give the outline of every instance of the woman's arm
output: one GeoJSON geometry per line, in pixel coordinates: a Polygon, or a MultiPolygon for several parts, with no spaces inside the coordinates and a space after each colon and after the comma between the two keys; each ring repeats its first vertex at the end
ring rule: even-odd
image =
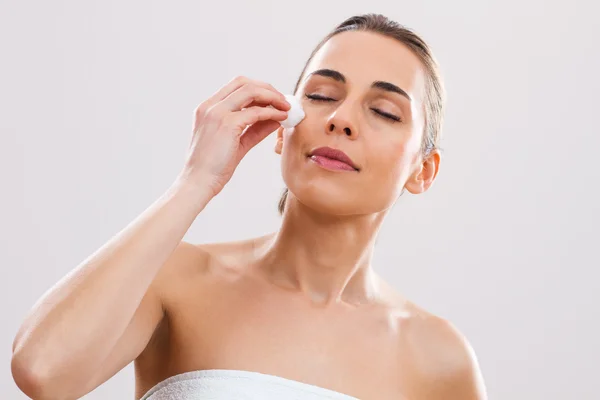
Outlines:
{"type": "Polygon", "coordinates": [[[17,385],[28,395],[36,399],[65,399],[78,398],[101,383],[139,355],[145,347],[163,316],[160,291],[152,284],[163,264],[177,264],[182,256],[177,250],[183,237],[198,214],[230,179],[238,164],[247,152],[277,128],[286,118],[290,105],[282,94],[270,85],[243,77],[237,77],[196,108],[191,142],[185,166],[170,189],[128,226],[84,261],[39,300],[20,328],[13,345],[12,372],[17,385]]]}
{"type": "Polygon", "coordinates": [[[160,268],[181,262],[179,253],[183,253],[181,240],[198,214],[209,201],[210,195],[197,189],[182,185],[174,185],[142,214],[59,282],[38,301],[22,324],[13,344],[12,371],[16,383],[25,394],[36,399],[72,399],[80,397],[102,383],[98,378],[106,375],[111,376],[138,356],[145,347],[164,314],[160,297],[151,285],[160,268]],[[111,356],[111,351],[122,337],[128,343],[119,343],[118,348],[128,350],[121,354],[111,356]]]}

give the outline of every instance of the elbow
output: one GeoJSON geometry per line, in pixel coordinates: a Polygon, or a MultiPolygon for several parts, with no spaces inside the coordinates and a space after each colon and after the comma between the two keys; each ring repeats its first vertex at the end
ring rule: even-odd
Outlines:
{"type": "MultiPolygon", "coordinates": [[[[13,379],[16,384],[21,391],[30,398],[38,400],[53,400],[64,399],[64,396],[60,396],[55,392],[53,392],[50,385],[51,379],[48,375],[47,371],[36,364],[25,360],[22,355],[16,353],[12,355],[11,364],[11,371],[13,379]]],[[[52,386],[56,385],[53,382],[52,386]]]]}
{"type": "Polygon", "coordinates": [[[40,384],[41,380],[39,376],[17,355],[13,355],[11,362],[11,371],[13,379],[16,384],[21,391],[30,398],[35,399],[43,398],[42,394],[43,384],[40,384]]]}

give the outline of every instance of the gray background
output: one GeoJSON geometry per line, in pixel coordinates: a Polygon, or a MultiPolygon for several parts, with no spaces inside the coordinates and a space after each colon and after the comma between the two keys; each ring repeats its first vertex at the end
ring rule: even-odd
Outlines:
{"type": "MultiPolygon", "coordinates": [[[[195,106],[233,76],[241,74],[268,81],[285,92],[290,91],[310,50],[336,24],[354,13],[381,12],[417,30],[431,44],[441,64],[449,92],[442,167],[435,186],[423,196],[403,195],[382,230],[375,259],[376,269],[410,299],[454,322],[469,338],[478,355],[491,399],[597,399],[600,325],[598,308],[598,165],[599,131],[597,122],[600,61],[597,2],[499,1],[335,1],[171,2],[146,0],[137,2],[27,1],[1,2],[0,15],[0,173],[2,178],[0,300],[4,306],[0,343],[0,398],[23,399],[10,374],[11,343],[23,316],[41,294],[150,205],[170,184],[183,165],[195,106]]],[[[192,242],[231,240],[272,232],[280,222],[275,208],[283,185],[272,135],[247,156],[224,191],[198,217],[185,239],[192,242]]],[[[131,365],[85,399],[133,399],[133,373],[131,365]]]]}

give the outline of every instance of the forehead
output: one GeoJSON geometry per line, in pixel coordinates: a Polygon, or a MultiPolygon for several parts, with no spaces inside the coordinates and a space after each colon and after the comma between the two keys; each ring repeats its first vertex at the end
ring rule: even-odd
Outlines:
{"type": "Polygon", "coordinates": [[[417,56],[405,45],[396,39],[372,32],[356,31],[349,31],[334,36],[320,49],[308,65],[305,76],[318,69],[325,68],[337,70],[346,76],[349,84],[359,87],[369,87],[373,81],[387,81],[395,84],[403,89],[414,99],[419,100],[423,99],[425,78],[423,66],[417,56]]]}

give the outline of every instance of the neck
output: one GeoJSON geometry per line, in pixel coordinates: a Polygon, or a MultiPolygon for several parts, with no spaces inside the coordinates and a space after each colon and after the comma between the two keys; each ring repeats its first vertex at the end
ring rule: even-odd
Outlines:
{"type": "Polygon", "coordinates": [[[324,305],[342,301],[353,304],[362,304],[374,299],[378,293],[378,280],[371,267],[371,262],[375,239],[381,224],[384,213],[356,216],[335,216],[318,213],[302,204],[296,199],[289,195],[280,230],[274,234],[264,255],[263,262],[274,282],[285,287],[302,291],[314,302],[324,305]]]}

